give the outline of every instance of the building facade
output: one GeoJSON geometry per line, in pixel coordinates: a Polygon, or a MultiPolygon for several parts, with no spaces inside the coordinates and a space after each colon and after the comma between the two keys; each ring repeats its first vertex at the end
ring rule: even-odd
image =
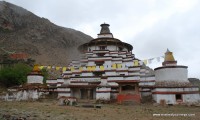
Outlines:
{"type": "Polygon", "coordinates": [[[155,68],[155,78],[156,80],[155,85],[153,90],[152,88],[153,99],[158,103],[174,104],[191,103],[196,103],[200,102],[199,88],[198,87],[191,84],[188,79],[188,73],[187,66],[179,65],[177,65],[177,61],[175,61],[173,54],[173,53],[168,50],[167,51],[165,54],[165,59],[161,67],[155,68]]]}
{"type": "Polygon", "coordinates": [[[114,38],[113,34],[109,31],[109,24],[101,24],[101,29],[99,34],[97,38],[92,40],[91,41],[80,46],[78,49],[82,54],[79,60],[73,60],[69,65],[67,70],[63,72],[61,77],[59,79],[55,79],[47,80],[48,89],[58,93],[58,98],[63,97],[73,97],[79,99],[84,99],[101,100],[110,101],[114,100],[120,103],[127,101],[132,101],[137,103],[141,103],[141,98],[152,97],[155,102],[159,103],[172,104],[191,103],[200,102],[199,88],[191,84],[188,80],[188,73],[187,66],[178,65],[173,56],[173,53],[168,50],[165,54],[165,59],[161,67],[155,68],[154,71],[146,66],[143,62],[135,57],[135,54],[132,54],[133,46],[118,39],[114,38]]]}
{"type": "MultiPolygon", "coordinates": [[[[141,93],[142,89],[141,86],[154,85],[155,79],[155,75],[147,76],[148,71],[143,62],[135,57],[135,56],[132,52],[133,46],[113,37],[113,35],[109,29],[109,24],[105,24],[101,24],[101,30],[97,38],[92,40],[89,42],[82,45],[78,48],[82,55],[80,60],[75,60],[70,63],[67,70],[62,73],[63,80],[61,78],[62,83],[57,85],[58,97],[65,96],[71,97],[75,97],[79,99],[85,99],[106,100],[110,101],[111,100],[118,100],[120,103],[128,100],[140,103],[141,97],[141,93]]],[[[55,83],[54,79],[46,82],[48,83],[52,83],[50,82],[55,83]]],[[[150,92],[149,91],[148,87],[146,91],[146,92],[150,92]]],[[[145,94],[145,89],[143,91],[145,94]]]]}

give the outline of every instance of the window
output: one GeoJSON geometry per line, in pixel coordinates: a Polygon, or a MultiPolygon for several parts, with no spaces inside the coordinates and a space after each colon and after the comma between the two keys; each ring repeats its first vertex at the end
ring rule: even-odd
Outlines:
{"type": "Polygon", "coordinates": [[[120,74],[120,76],[125,76],[125,74],[120,74]]]}
{"type": "Polygon", "coordinates": [[[98,76],[101,77],[103,73],[104,74],[106,73],[104,72],[94,72],[94,76],[98,76]]]}
{"type": "Polygon", "coordinates": [[[124,85],[126,86],[122,86],[122,90],[125,91],[135,91],[135,86],[129,85],[124,85]]]}
{"type": "Polygon", "coordinates": [[[99,46],[99,49],[102,50],[106,50],[106,46],[99,46]]]}
{"type": "Polygon", "coordinates": [[[123,51],[123,48],[121,47],[119,47],[119,51],[123,51]]]}
{"type": "Polygon", "coordinates": [[[182,95],[180,94],[176,94],[175,98],[176,96],[176,100],[182,100],[182,95]]]}
{"type": "Polygon", "coordinates": [[[104,62],[105,61],[97,61],[95,62],[96,66],[103,66],[104,62]]]}
{"type": "Polygon", "coordinates": [[[97,56],[102,57],[106,54],[104,53],[97,53],[97,56]]]}

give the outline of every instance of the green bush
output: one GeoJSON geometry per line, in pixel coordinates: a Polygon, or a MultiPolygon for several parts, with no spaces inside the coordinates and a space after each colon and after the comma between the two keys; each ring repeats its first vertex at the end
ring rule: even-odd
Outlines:
{"type": "Polygon", "coordinates": [[[48,70],[43,68],[41,71],[42,75],[44,76],[43,83],[46,84],[46,81],[49,75],[48,71],[46,71],[48,70]]]}
{"type": "Polygon", "coordinates": [[[0,80],[1,84],[5,85],[7,87],[18,85],[25,83],[26,83],[27,79],[27,74],[31,72],[32,69],[33,68],[27,65],[22,63],[17,63],[19,64],[16,64],[12,67],[5,67],[0,70],[0,80]]]}

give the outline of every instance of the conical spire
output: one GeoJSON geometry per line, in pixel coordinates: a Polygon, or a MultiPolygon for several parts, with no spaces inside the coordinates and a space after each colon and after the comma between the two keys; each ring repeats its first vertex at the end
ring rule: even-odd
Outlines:
{"type": "Polygon", "coordinates": [[[36,64],[35,66],[34,64],[33,71],[35,72],[39,72],[40,71],[39,67],[40,66],[36,64]]]}
{"type": "Polygon", "coordinates": [[[171,53],[168,48],[165,54],[165,60],[163,61],[175,61],[172,51],[171,53]]]}
{"type": "Polygon", "coordinates": [[[101,27],[100,35],[101,34],[105,34],[110,33],[109,27],[110,25],[105,23],[100,25],[101,27]]]}
{"type": "Polygon", "coordinates": [[[177,62],[174,58],[173,53],[171,51],[170,52],[168,48],[167,51],[166,51],[164,60],[163,65],[164,66],[176,65],[177,63],[177,62]]]}
{"type": "Polygon", "coordinates": [[[109,26],[111,25],[104,23],[100,25],[101,27],[100,34],[98,34],[98,38],[113,38],[113,36],[111,32],[110,31],[109,26]]]}

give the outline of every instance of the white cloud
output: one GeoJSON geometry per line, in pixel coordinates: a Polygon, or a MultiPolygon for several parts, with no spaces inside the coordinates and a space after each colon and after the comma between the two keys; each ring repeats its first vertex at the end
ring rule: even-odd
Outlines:
{"type": "Polygon", "coordinates": [[[93,37],[96,37],[100,30],[99,25],[104,22],[109,23],[111,31],[115,37],[132,44],[134,48],[134,53],[136,53],[136,56],[142,59],[154,57],[158,56],[163,55],[167,48],[174,52],[176,58],[181,64],[189,66],[189,77],[197,76],[200,78],[199,67],[198,69],[199,59],[198,54],[200,54],[200,47],[198,46],[199,42],[200,34],[199,36],[200,26],[199,22],[200,20],[200,8],[197,6],[200,6],[200,0],[58,0],[5,0],[20,6],[21,6],[34,13],[40,16],[48,19],[56,24],[61,26],[73,28],[81,31],[93,37]]]}

